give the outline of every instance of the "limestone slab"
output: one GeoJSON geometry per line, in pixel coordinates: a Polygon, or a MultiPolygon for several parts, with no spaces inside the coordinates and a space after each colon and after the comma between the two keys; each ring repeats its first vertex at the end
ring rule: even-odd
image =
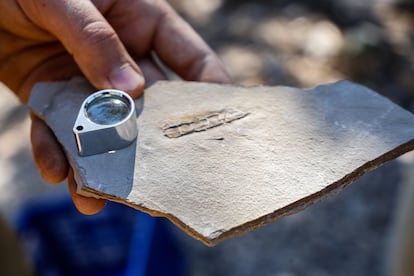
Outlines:
{"type": "Polygon", "coordinates": [[[138,133],[137,142],[118,152],[82,157],[78,155],[72,129],[79,107],[86,96],[95,90],[84,79],[74,79],[68,82],[36,84],[29,104],[33,111],[45,119],[63,146],[74,170],[80,194],[117,201],[156,216],[165,216],[187,233],[208,245],[213,245],[221,241],[267,224],[279,218],[297,212],[350,183],[365,173],[414,148],[414,116],[380,95],[362,86],[346,81],[320,86],[307,90],[285,87],[260,87],[246,88],[223,85],[188,82],[159,82],[148,88],[142,97],[136,101],[138,133]]]}

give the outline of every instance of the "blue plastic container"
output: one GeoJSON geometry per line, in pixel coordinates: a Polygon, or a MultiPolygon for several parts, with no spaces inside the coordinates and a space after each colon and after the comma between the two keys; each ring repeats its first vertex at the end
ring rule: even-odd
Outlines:
{"type": "Polygon", "coordinates": [[[87,216],[81,214],[75,209],[69,195],[63,196],[42,198],[29,202],[23,206],[16,219],[16,228],[30,257],[38,275],[53,276],[67,275],[132,276],[183,275],[184,267],[183,259],[177,245],[169,231],[169,222],[164,219],[152,217],[128,207],[111,202],[97,215],[87,216]]]}

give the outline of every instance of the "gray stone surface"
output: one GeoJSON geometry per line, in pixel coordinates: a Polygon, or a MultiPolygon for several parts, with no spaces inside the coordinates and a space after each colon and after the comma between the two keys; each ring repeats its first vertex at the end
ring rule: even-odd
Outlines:
{"type": "Polygon", "coordinates": [[[137,121],[139,130],[137,143],[128,148],[116,152],[86,157],[80,157],[77,153],[72,131],[72,126],[82,100],[94,90],[80,78],[67,83],[53,83],[39,84],[34,88],[30,105],[36,113],[44,117],[64,146],[76,173],[80,193],[119,201],[154,215],[166,216],[190,235],[210,245],[269,223],[278,218],[297,212],[335,190],[348,184],[369,170],[412,149],[414,134],[414,116],[381,96],[361,86],[348,82],[319,86],[309,91],[285,87],[266,87],[244,88],[209,84],[178,82],[160,82],[149,88],[137,102],[139,117],[137,121]],[[166,126],[177,126],[176,132],[186,134],[169,136],[165,132],[166,126]]]}

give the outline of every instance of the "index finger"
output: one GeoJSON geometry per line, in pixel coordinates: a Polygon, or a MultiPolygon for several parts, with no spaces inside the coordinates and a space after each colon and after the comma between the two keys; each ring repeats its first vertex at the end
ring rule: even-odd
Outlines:
{"type": "Polygon", "coordinates": [[[224,66],[215,53],[194,30],[190,25],[186,22],[170,7],[166,4],[164,8],[166,11],[160,19],[159,23],[155,32],[154,43],[154,47],[161,60],[174,71],[187,80],[226,83],[230,83],[231,80],[224,66]]]}
{"type": "Polygon", "coordinates": [[[158,1],[129,1],[127,6],[124,1],[117,1],[112,5],[108,20],[117,32],[128,50],[134,58],[141,58],[148,55],[151,50],[154,50],[160,59],[172,70],[186,80],[202,81],[226,83],[232,82],[224,66],[214,52],[192,28],[171,8],[167,2],[160,0],[158,1]]]}

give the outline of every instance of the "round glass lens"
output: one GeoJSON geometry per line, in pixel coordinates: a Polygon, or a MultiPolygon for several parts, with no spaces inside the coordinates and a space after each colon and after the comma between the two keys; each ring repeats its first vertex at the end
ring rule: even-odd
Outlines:
{"type": "Polygon", "coordinates": [[[103,125],[110,125],[115,124],[120,122],[127,117],[130,111],[130,108],[126,100],[116,96],[112,95],[104,95],[106,96],[99,97],[93,100],[86,108],[86,112],[87,116],[92,122],[103,125]]]}

